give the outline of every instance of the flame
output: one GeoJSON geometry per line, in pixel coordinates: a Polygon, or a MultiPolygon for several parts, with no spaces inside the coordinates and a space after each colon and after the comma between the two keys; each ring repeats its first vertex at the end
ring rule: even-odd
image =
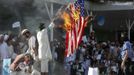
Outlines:
{"type": "Polygon", "coordinates": [[[70,10],[72,13],[73,19],[74,17],[75,22],[78,21],[78,20],[80,16],[80,8],[75,9],[74,5],[70,5],[70,10]]]}
{"type": "Polygon", "coordinates": [[[64,24],[63,28],[68,31],[71,30],[72,26],[71,21],[72,23],[70,16],[67,12],[63,12],[62,18],[64,19],[64,24]]]}
{"type": "Polygon", "coordinates": [[[68,13],[64,11],[61,17],[64,19],[64,24],[63,29],[65,29],[67,31],[72,30],[73,26],[74,27],[80,16],[80,9],[75,9],[75,7],[71,5],[70,6],[70,10],[69,8],[70,12],[68,13]]]}
{"type": "Polygon", "coordinates": [[[75,11],[74,13],[74,17],[75,21],[78,21],[80,13],[79,11],[75,11]]]}

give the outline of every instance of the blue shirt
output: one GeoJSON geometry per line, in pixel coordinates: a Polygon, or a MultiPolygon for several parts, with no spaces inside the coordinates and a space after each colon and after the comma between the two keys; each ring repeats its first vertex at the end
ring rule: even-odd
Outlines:
{"type": "Polygon", "coordinates": [[[133,55],[132,50],[132,46],[130,42],[129,41],[125,41],[127,42],[124,42],[123,46],[121,50],[123,50],[121,52],[122,60],[124,58],[126,50],[128,50],[128,57],[131,59],[133,55]]]}

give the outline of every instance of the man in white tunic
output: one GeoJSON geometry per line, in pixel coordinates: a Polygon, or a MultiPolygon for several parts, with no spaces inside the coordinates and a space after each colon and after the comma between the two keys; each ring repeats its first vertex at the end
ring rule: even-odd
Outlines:
{"type": "Polygon", "coordinates": [[[23,31],[22,29],[22,35],[28,40],[28,44],[29,48],[28,47],[27,53],[30,53],[35,59],[36,54],[37,56],[36,51],[37,53],[36,48],[36,43],[35,45],[36,41],[35,35],[34,37],[28,29],[24,29],[23,31]]]}
{"type": "Polygon", "coordinates": [[[48,63],[51,59],[52,61],[52,53],[51,55],[50,45],[47,32],[47,27],[46,29],[43,23],[41,23],[39,27],[40,30],[37,34],[37,38],[39,46],[38,48],[38,52],[39,58],[41,62],[41,75],[48,75],[48,63]]]}

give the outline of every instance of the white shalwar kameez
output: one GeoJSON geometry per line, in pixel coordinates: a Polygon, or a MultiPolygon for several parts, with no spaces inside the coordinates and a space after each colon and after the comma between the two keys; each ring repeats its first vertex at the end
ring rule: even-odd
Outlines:
{"type": "Polygon", "coordinates": [[[50,49],[50,45],[47,32],[47,29],[44,29],[40,31],[37,33],[37,38],[39,46],[38,49],[39,58],[41,61],[41,72],[48,72],[48,63],[52,58],[51,50],[50,49]]]}

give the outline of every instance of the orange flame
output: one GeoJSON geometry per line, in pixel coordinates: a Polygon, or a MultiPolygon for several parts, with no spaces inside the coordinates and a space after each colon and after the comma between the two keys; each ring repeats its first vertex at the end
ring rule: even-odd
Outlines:
{"type": "Polygon", "coordinates": [[[62,15],[61,16],[64,20],[64,24],[63,29],[65,29],[67,31],[71,30],[75,25],[76,22],[78,21],[80,13],[80,9],[74,9],[76,8],[72,5],[70,5],[70,10],[69,8],[70,12],[68,13],[64,11],[62,15]]]}
{"type": "Polygon", "coordinates": [[[77,20],[78,21],[80,14],[80,8],[75,9],[74,5],[72,5],[74,4],[70,5],[70,10],[72,13],[73,17],[76,23],[77,20]]]}
{"type": "Polygon", "coordinates": [[[67,12],[63,12],[62,17],[64,20],[64,24],[63,28],[68,31],[69,29],[70,31],[72,27],[71,23],[71,19],[70,16],[67,12]]]}

